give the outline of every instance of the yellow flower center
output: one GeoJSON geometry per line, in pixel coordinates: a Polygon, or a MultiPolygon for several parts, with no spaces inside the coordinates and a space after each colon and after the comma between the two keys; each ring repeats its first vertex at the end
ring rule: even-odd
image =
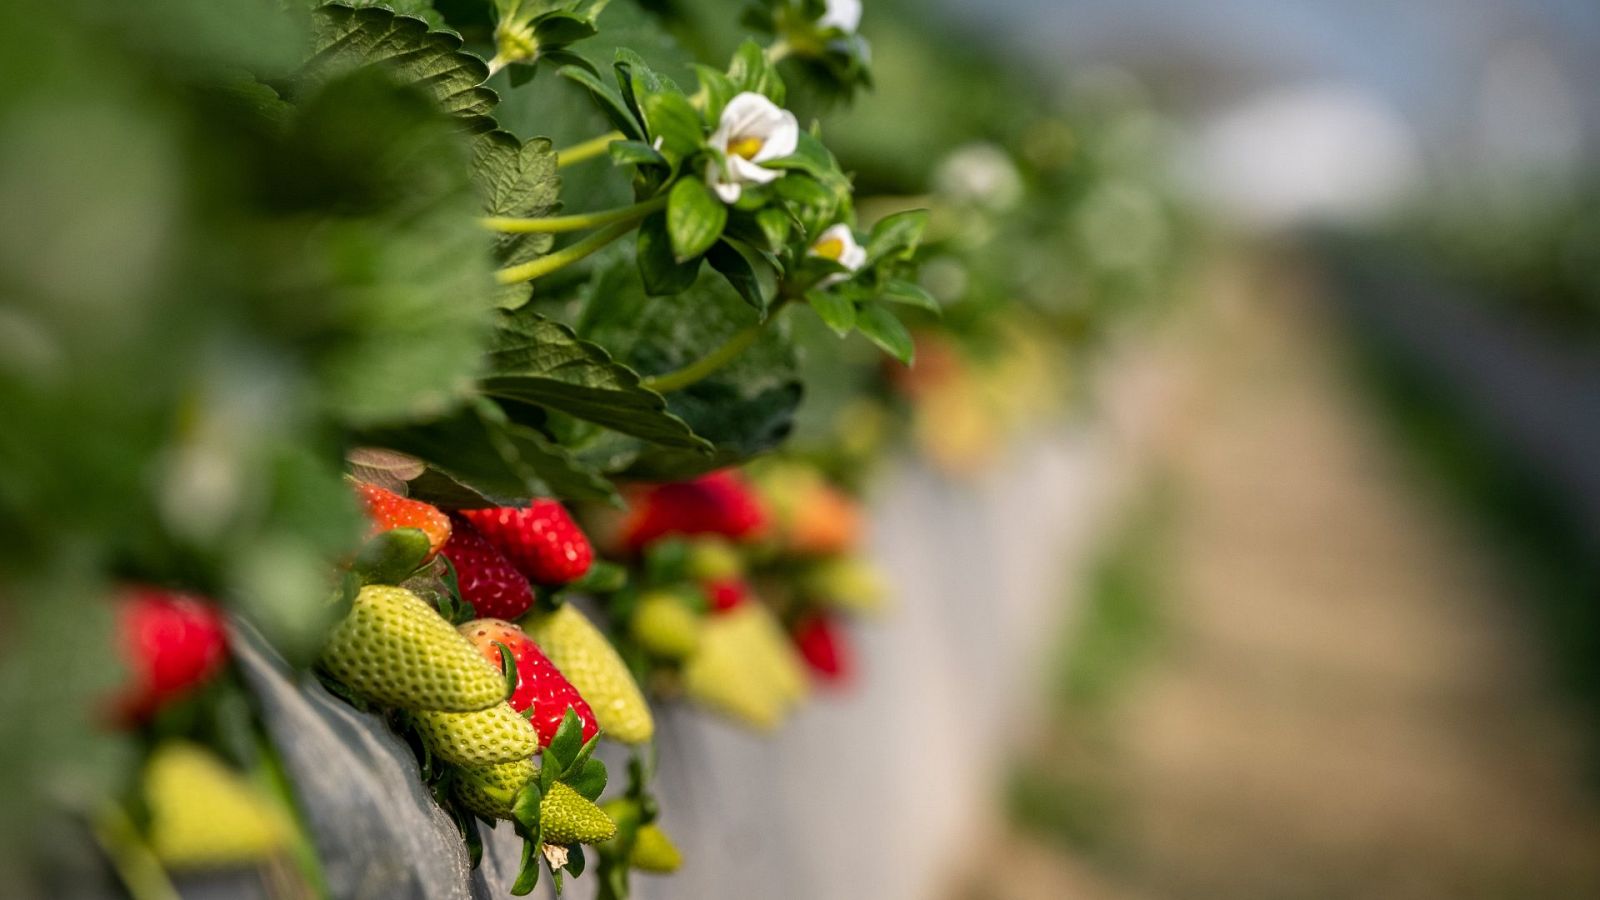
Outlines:
{"type": "Polygon", "coordinates": [[[811,251],[817,256],[837,262],[841,259],[845,251],[844,242],[838,238],[829,238],[813,244],[811,251]]]}
{"type": "Polygon", "coordinates": [[[760,137],[748,136],[733,139],[728,145],[728,154],[748,160],[752,160],[762,149],[765,141],[760,137]]]}

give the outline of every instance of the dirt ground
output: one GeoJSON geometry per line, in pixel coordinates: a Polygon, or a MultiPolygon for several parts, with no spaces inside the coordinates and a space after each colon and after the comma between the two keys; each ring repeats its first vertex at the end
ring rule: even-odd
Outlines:
{"type": "Polygon", "coordinates": [[[1580,729],[1560,703],[1518,593],[1468,522],[1427,487],[1355,390],[1327,315],[1290,265],[1227,266],[1205,282],[1201,301],[1172,329],[1164,363],[1170,421],[1152,461],[1173,499],[1161,523],[1160,551],[1142,564],[1159,569],[1146,635],[1138,667],[1117,673],[1118,686],[1049,714],[1029,744],[1012,798],[1045,809],[1044,824],[1000,826],[952,896],[990,900],[1065,898],[1600,898],[1600,815],[1580,729]]]}

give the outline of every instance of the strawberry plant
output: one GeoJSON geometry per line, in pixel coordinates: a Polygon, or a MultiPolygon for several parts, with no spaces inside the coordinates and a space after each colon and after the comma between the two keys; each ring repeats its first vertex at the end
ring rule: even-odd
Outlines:
{"type": "Polygon", "coordinates": [[[486,825],[506,821],[524,843],[512,890],[583,874],[589,845],[605,897],[626,896],[631,872],[667,873],[686,860],[656,820],[653,703],[683,696],[763,730],[775,729],[813,688],[871,667],[848,650],[849,620],[876,609],[882,590],[858,549],[866,524],[850,472],[875,447],[865,418],[838,413],[840,397],[880,396],[933,334],[944,311],[985,307],[1003,288],[947,304],[918,275],[923,261],[982,243],[963,230],[1005,211],[973,201],[954,227],[910,203],[859,196],[870,160],[840,161],[832,122],[874,86],[856,0],[759,0],[745,10],[616,0],[248,0],[220,9],[209,1],[17,0],[0,43],[0,409],[0,747],[0,875],[19,896],[71,892],[61,873],[100,871],[105,858],[135,892],[162,896],[164,873],[141,861],[284,860],[311,892],[353,891],[351,821],[383,796],[410,798],[419,821],[447,817],[456,827],[429,846],[476,862],[486,825]],[[388,750],[378,790],[341,797],[295,736],[388,750]],[[191,777],[211,787],[239,832],[207,848],[203,824],[173,785],[191,777]],[[628,783],[609,797],[598,741],[629,753],[628,783]],[[805,423],[808,388],[814,437],[838,453],[776,454],[805,423]]]}

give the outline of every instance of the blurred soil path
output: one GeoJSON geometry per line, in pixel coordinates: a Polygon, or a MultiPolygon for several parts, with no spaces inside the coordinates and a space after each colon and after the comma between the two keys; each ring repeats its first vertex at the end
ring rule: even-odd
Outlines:
{"type": "Polygon", "coordinates": [[[1081,812],[1056,831],[1010,827],[989,843],[980,869],[953,895],[991,900],[1086,898],[1600,898],[1600,828],[1594,784],[1586,782],[1579,731],[1559,708],[1514,585],[1499,576],[1475,534],[1423,485],[1352,387],[1328,321],[1290,265],[1235,265],[1207,279],[1165,353],[1173,421],[1154,457],[1175,495],[1164,538],[1159,635],[1146,663],[1121,686],[1114,702],[1092,713],[1058,712],[1042,730],[1025,763],[1037,776],[1026,791],[1055,789],[1081,812]]]}

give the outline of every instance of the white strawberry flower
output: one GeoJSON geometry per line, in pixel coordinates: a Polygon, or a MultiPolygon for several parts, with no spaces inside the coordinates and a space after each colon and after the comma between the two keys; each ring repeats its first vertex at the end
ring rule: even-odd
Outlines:
{"type": "Polygon", "coordinates": [[[824,13],[817,21],[817,27],[821,29],[836,28],[847,34],[854,34],[859,29],[863,8],[861,0],[826,0],[824,13]]]}
{"type": "MultiPolygon", "coordinates": [[[[808,251],[809,255],[837,262],[853,273],[859,270],[866,263],[867,251],[857,241],[852,229],[846,223],[838,223],[823,231],[810,246],[808,251]]],[[[849,277],[842,273],[835,273],[822,280],[820,286],[825,287],[845,280],[849,277]]]]}
{"type": "Polygon", "coordinates": [[[781,171],[764,167],[761,163],[789,156],[797,150],[799,130],[796,117],[790,112],[779,107],[763,95],[744,91],[732,98],[723,110],[718,126],[709,139],[710,146],[722,154],[722,159],[711,161],[706,173],[706,181],[725,203],[735,203],[741,196],[744,184],[768,184],[782,175],[781,171]]]}

